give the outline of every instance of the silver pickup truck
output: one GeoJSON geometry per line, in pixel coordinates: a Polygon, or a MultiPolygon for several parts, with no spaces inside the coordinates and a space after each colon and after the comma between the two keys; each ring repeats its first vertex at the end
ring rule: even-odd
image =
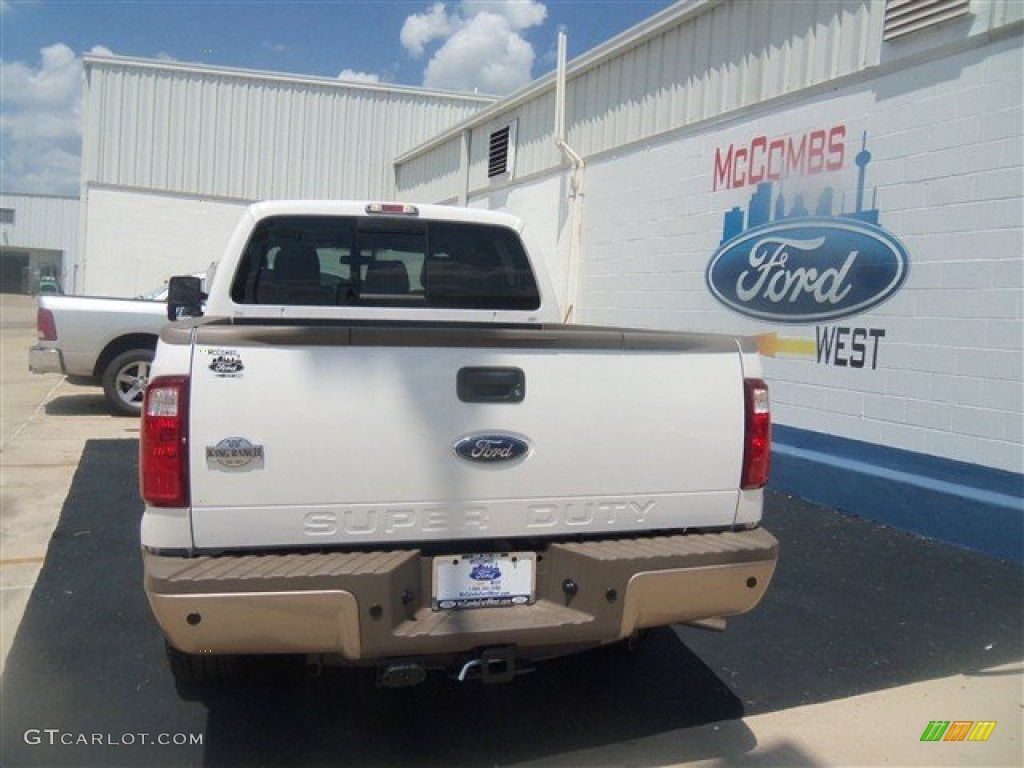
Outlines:
{"type": "Polygon", "coordinates": [[[132,416],[139,416],[160,329],[166,322],[166,285],[134,299],[39,294],[38,299],[37,325],[38,343],[29,351],[29,368],[32,373],[62,373],[70,383],[103,387],[106,399],[114,413],[132,416]]]}

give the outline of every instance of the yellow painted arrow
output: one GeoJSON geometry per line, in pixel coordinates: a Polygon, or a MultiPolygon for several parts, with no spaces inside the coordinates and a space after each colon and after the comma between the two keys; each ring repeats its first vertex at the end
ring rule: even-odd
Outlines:
{"type": "Polygon", "coordinates": [[[796,357],[815,357],[817,353],[817,347],[815,339],[781,337],[774,333],[760,335],[756,337],[759,351],[763,356],[775,358],[781,355],[796,357]]]}

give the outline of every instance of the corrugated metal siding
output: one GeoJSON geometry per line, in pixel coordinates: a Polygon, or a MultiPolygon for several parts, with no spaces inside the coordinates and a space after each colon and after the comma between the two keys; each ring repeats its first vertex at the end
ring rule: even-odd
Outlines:
{"type": "Polygon", "coordinates": [[[87,182],[241,199],[284,197],[382,197],[391,195],[392,158],[469,116],[491,102],[487,99],[383,87],[379,89],[245,73],[163,66],[159,63],[87,58],[87,89],[83,149],[83,180],[87,182]]]}
{"type": "MultiPolygon", "coordinates": [[[[519,118],[517,136],[516,160],[514,172],[514,177],[521,177],[537,169],[548,168],[557,165],[561,162],[561,156],[554,144],[552,136],[554,117],[554,92],[549,91],[526,103],[517,112],[515,116],[519,118]]],[[[479,147],[479,143],[474,136],[474,148],[479,147]]],[[[484,158],[473,155],[475,160],[484,158]]],[[[481,148],[486,154],[486,146],[481,148]]]]}
{"type": "Polygon", "coordinates": [[[13,249],[22,248],[56,250],[73,257],[78,239],[80,206],[77,198],[54,197],[29,195],[0,195],[0,208],[14,209],[14,224],[0,224],[0,246],[13,249]]]}
{"type": "MultiPolygon", "coordinates": [[[[642,30],[581,56],[570,64],[567,80],[567,140],[585,158],[706,121],[724,118],[770,100],[811,88],[951,41],[940,38],[921,40],[916,47],[883,48],[882,34],[886,4],[880,0],[829,0],[803,1],[725,0],[721,2],[682,2],[642,30]]],[[[481,195],[496,187],[486,177],[486,143],[490,132],[513,119],[520,121],[516,172],[508,183],[556,168],[563,162],[552,142],[554,83],[549,75],[521,93],[471,119],[465,128],[473,131],[469,194],[481,195]]],[[[461,180],[457,169],[446,169],[445,163],[459,161],[444,139],[401,160],[399,194],[414,193],[421,199],[443,199],[457,192],[439,185],[437,179],[461,180]],[[429,168],[430,187],[422,185],[417,173],[405,173],[411,167],[429,168]]],[[[1024,15],[1024,3],[1019,0],[971,0],[971,22],[968,30],[954,30],[959,37],[981,35],[1019,23],[1024,15]]]]}
{"type": "MultiPolygon", "coordinates": [[[[650,35],[592,63],[586,54],[570,66],[567,85],[567,141],[585,158],[749,107],[769,99],[825,83],[879,62],[884,5],[870,0],[820,0],[816,2],[763,2],[759,0],[738,0],[734,2],[709,3],[698,12],[654,30],[650,35]]],[[[478,193],[490,187],[486,174],[486,143],[489,132],[516,117],[519,121],[519,142],[516,172],[512,180],[548,170],[563,162],[552,142],[554,96],[551,82],[504,114],[491,108],[488,121],[473,125],[470,189],[478,193]]]]}
{"type": "Polygon", "coordinates": [[[516,155],[511,177],[512,181],[540,170],[557,166],[561,161],[561,156],[552,139],[554,115],[554,93],[549,91],[524,104],[514,112],[503,115],[473,131],[470,153],[470,189],[476,191],[491,184],[487,174],[489,141],[491,133],[507,125],[514,119],[518,119],[516,155]]]}
{"type": "Polygon", "coordinates": [[[1019,0],[970,0],[969,11],[971,18],[970,35],[982,34],[1017,23],[1024,20],[1024,3],[1019,0]]]}
{"type": "MultiPolygon", "coordinates": [[[[675,26],[573,78],[569,84],[568,119],[570,144],[585,157],[695,123],[705,121],[789,93],[823,83],[860,70],[877,59],[880,42],[870,0],[768,3],[749,1],[718,4],[688,21],[675,26]]],[[[526,173],[538,168],[523,168],[526,173]]]]}
{"type": "Polygon", "coordinates": [[[1004,26],[1021,21],[1024,17],[1024,4],[1017,0],[993,0],[976,11],[972,8],[972,12],[976,12],[980,16],[983,11],[987,10],[991,15],[987,22],[988,29],[1004,26]]]}
{"type": "Polygon", "coordinates": [[[413,202],[451,202],[458,199],[461,186],[460,166],[461,146],[461,137],[456,137],[428,153],[419,156],[396,167],[396,182],[397,196],[404,201],[413,202]]]}

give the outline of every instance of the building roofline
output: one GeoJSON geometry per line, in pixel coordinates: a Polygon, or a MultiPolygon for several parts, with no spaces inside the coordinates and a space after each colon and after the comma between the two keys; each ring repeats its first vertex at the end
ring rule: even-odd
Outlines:
{"type": "Polygon", "coordinates": [[[75,195],[68,195],[45,193],[19,192],[10,191],[0,192],[0,200],[7,198],[39,198],[64,200],[80,202],[80,197],[75,195]]]}
{"type": "MultiPolygon", "coordinates": [[[[701,14],[720,4],[724,0],[679,0],[677,2],[572,60],[567,64],[566,79],[571,80],[664,32],[669,28],[701,14]]],[[[502,99],[495,102],[419,146],[394,159],[393,165],[400,165],[454,139],[464,131],[484,124],[501,114],[515,109],[548,91],[555,89],[556,71],[551,71],[502,99]]]]}
{"type": "Polygon", "coordinates": [[[391,93],[414,96],[450,99],[489,104],[498,100],[498,96],[452,91],[448,91],[393,84],[359,82],[330,77],[238,68],[179,61],[87,53],[82,56],[86,72],[92,67],[116,67],[156,71],[188,73],[200,73],[215,76],[283,83],[322,86],[347,90],[391,93]]]}

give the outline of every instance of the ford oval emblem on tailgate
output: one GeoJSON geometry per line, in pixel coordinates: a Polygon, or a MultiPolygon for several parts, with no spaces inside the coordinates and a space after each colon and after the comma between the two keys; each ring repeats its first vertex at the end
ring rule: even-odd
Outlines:
{"type": "Polygon", "coordinates": [[[479,434],[465,437],[459,440],[455,445],[455,452],[463,459],[479,463],[494,463],[511,461],[522,457],[528,453],[530,449],[529,443],[525,440],[515,436],[504,434],[479,434]]]}

